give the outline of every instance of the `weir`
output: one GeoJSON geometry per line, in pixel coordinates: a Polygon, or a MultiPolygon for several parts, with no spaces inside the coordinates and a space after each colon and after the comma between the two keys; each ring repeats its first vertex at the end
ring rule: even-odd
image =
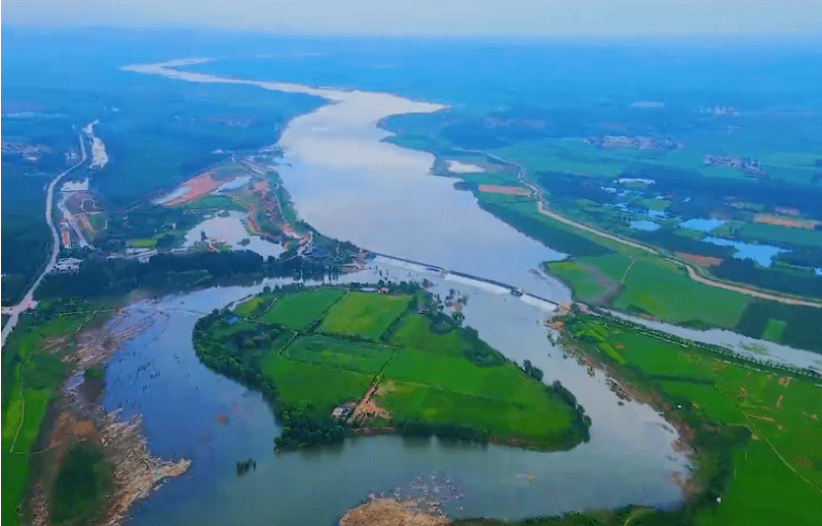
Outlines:
{"type": "MultiPolygon", "coordinates": [[[[439,266],[371,251],[367,251],[365,256],[369,259],[380,257],[395,262],[403,263],[405,267],[415,271],[437,273],[445,275],[447,280],[449,276],[461,278],[452,280],[470,285],[479,286],[485,290],[498,293],[513,293],[523,289],[502,282],[457,271],[451,271],[439,266]]],[[[526,303],[552,311],[556,310],[560,306],[555,302],[531,293],[525,292],[519,298],[526,303]]]]}

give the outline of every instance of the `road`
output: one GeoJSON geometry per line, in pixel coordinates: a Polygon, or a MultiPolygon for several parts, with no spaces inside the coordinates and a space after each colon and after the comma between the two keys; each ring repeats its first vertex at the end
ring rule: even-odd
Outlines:
{"type": "Polygon", "coordinates": [[[52,234],[52,248],[50,258],[40,274],[26,293],[22,301],[16,305],[2,308],[2,313],[11,316],[2,330],[2,338],[0,342],[0,346],[4,346],[7,338],[16,325],[22,312],[37,305],[33,299],[34,292],[44,278],[55,266],[61,243],[59,233],[54,224],[52,216],[55,189],[65,176],[86,162],[87,155],[83,134],[78,134],[81,150],[81,160],[54,178],[48,186],[44,213],[46,222],[52,234]]]}
{"type": "Polygon", "coordinates": [[[526,169],[520,164],[480,150],[473,150],[454,148],[460,151],[482,154],[492,159],[518,168],[518,180],[530,189],[537,202],[538,213],[577,229],[589,232],[604,238],[612,240],[628,246],[642,250],[656,256],[663,257],[684,266],[690,279],[705,285],[741,293],[753,297],[779,302],[784,304],[822,308],[822,303],[778,294],[752,288],[737,284],[712,279],[702,275],[689,263],[667,256],[657,249],[607,232],[595,227],[578,222],[550,210],[546,204],[542,190],[526,178],[526,169]]]}

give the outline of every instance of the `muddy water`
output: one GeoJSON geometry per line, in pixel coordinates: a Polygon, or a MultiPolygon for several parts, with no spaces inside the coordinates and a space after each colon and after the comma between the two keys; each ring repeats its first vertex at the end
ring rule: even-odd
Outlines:
{"type": "Polygon", "coordinates": [[[281,135],[278,145],[285,153],[278,170],[301,218],[327,236],[348,241],[372,250],[472,274],[522,287],[525,291],[562,301],[570,298],[567,288],[538,270],[544,261],[562,259],[563,255],[523,235],[478,207],[472,193],[454,190],[454,180],[430,175],[435,157],[427,153],[405,149],[383,141],[391,134],[377,126],[381,120],[392,115],[435,112],[445,108],[441,105],[409,100],[392,94],[307,87],[299,84],[245,80],[171,69],[194,61],[128,66],[123,70],[194,82],[248,84],[271,90],[320,96],[331,103],[312,112],[292,119],[281,135]]]}
{"type": "Polygon", "coordinates": [[[106,370],[106,409],[122,408],[125,416],[141,412],[151,452],[164,458],[190,458],[193,462],[187,475],[170,481],[133,510],[132,524],[283,524],[329,525],[370,493],[407,494],[418,481],[448,480],[450,496],[445,508],[453,517],[485,515],[512,519],[592,507],[613,507],[627,504],[672,505],[680,499],[680,492],[671,479],[672,472],[687,473],[686,459],[671,448],[676,435],[650,408],[632,403],[621,406],[600,376],[590,377],[586,371],[549,344],[543,322],[546,312],[513,296],[453,282],[432,273],[419,273],[397,266],[382,263],[375,268],[345,278],[356,281],[429,279],[444,298],[450,287],[469,297],[465,310],[467,323],[478,328],[481,336],[518,363],[527,358],[546,372],[546,383],[558,378],[576,394],[593,420],[592,441],[567,452],[542,453],[492,445],[486,447],[430,441],[412,441],[390,436],[350,439],[339,447],[274,455],[273,440],[280,430],[262,397],[200,365],[191,344],[191,329],[199,316],[263,288],[258,287],[213,289],[132,307],[129,315],[135,322],[150,312],[156,321],[150,330],[127,344],[113,357],[106,370]],[[236,476],[236,461],[254,458],[258,468],[241,477],[236,476]]]}

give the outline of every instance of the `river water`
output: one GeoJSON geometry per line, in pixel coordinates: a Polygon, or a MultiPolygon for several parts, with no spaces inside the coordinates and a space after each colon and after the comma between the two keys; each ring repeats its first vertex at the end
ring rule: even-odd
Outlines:
{"type": "MultiPolygon", "coordinates": [[[[122,409],[125,417],[141,412],[151,452],[164,458],[191,458],[190,472],[170,482],[134,508],[131,524],[227,525],[236,524],[329,525],[371,493],[406,493],[421,481],[446,480],[460,498],[444,505],[450,516],[489,516],[512,519],[590,508],[608,508],[630,504],[674,506],[682,496],[671,475],[688,473],[687,458],[674,450],[675,432],[650,408],[633,402],[622,405],[599,373],[592,375],[549,343],[543,323],[548,311],[492,287],[471,285],[382,258],[368,270],[342,278],[361,282],[389,278],[432,282],[443,297],[451,287],[469,296],[465,322],[478,329],[480,336],[519,364],[526,358],[545,371],[545,382],[560,379],[577,397],[592,419],[591,441],[567,452],[544,453],[491,445],[484,447],[385,437],[351,438],[339,447],[274,455],[273,440],[280,430],[262,397],[200,365],[192,349],[191,332],[197,317],[261,289],[263,285],[243,288],[216,288],[130,307],[124,324],[150,315],[155,322],[151,329],[125,344],[106,366],[106,409],[122,409]],[[235,472],[236,461],[254,458],[258,467],[240,478],[235,472]]],[[[302,85],[223,78],[169,69],[184,62],[129,67],[125,70],[194,82],[240,83],[324,97],[332,103],[290,121],[278,144],[286,153],[279,171],[301,217],[325,235],[351,241],[365,248],[501,281],[558,302],[569,301],[569,290],[537,269],[542,261],[559,259],[563,256],[528,238],[481,210],[470,193],[455,191],[451,180],[430,175],[433,156],[382,142],[389,133],[376,126],[381,119],[399,113],[439,111],[442,107],[386,94],[311,88],[302,85]]]]}
{"type": "Polygon", "coordinates": [[[672,478],[673,473],[688,474],[687,458],[673,449],[676,433],[650,408],[633,402],[620,406],[601,375],[593,376],[549,343],[543,323],[548,312],[506,293],[458,283],[431,272],[419,272],[381,261],[368,270],[341,278],[347,281],[416,280],[429,279],[443,298],[451,287],[469,298],[464,311],[467,323],[479,329],[480,336],[519,364],[526,358],[545,371],[547,383],[559,379],[574,392],[593,420],[591,441],[566,452],[537,452],[496,445],[482,446],[412,440],[392,436],[351,438],[339,447],[280,454],[273,453],[273,439],[281,431],[261,396],[205,368],[196,358],[190,338],[197,317],[259,290],[264,286],[217,288],[131,306],[121,326],[149,316],[155,321],[151,328],[123,346],[106,366],[106,410],[122,409],[124,417],[142,413],[150,452],[164,458],[191,458],[190,472],[171,481],[135,507],[131,524],[204,525],[251,524],[294,525],[330,525],[370,493],[407,494],[418,481],[447,480],[461,497],[444,505],[450,516],[490,516],[514,519],[586,508],[617,507],[628,503],[670,506],[682,497],[672,478]],[[255,459],[258,468],[239,478],[235,470],[237,460],[255,459]],[[220,423],[219,415],[228,416],[228,423],[220,423]]]}

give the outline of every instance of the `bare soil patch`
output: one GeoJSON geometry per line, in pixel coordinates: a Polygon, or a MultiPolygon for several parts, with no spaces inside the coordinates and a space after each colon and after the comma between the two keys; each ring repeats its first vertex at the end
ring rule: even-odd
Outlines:
{"type": "Polygon", "coordinates": [[[188,191],[183,195],[165,203],[164,206],[175,206],[195,199],[208,194],[215,190],[219,185],[218,181],[212,178],[212,175],[217,175],[213,172],[209,171],[199,175],[180,184],[180,186],[188,187],[188,191]]]}
{"type": "Polygon", "coordinates": [[[811,230],[815,229],[820,223],[820,221],[814,220],[799,219],[791,217],[784,217],[766,214],[758,214],[754,217],[753,221],[757,223],[762,223],[782,226],[795,228],[799,228],[811,230]]]}
{"type": "Polygon", "coordinates": [[[702,267],[712,267],[720,265],[724,260],[721,258],[704,256],[682,252],[675,252],[675,256],[680,259],[688,261],[702,267]]]}
{"type": "Polygon", "coordinates": [[[349,510],[339,521],[340,526],[441,526],[451,522],[442,514],[421,509],[420,504],[415,501],[399,501],[389,498],[376,498],[370,500],[366,503],[349,510]]]}
{"type": "Polygon", "coordinates": [[[527,196],[530,195],[530,190],[521,187],[515,186],[487,185],[479,185],[479,191],[489,193],[509,195],[527,196]]]}

